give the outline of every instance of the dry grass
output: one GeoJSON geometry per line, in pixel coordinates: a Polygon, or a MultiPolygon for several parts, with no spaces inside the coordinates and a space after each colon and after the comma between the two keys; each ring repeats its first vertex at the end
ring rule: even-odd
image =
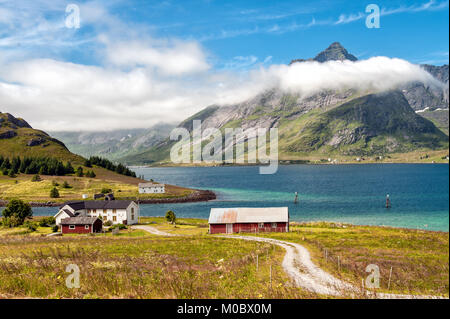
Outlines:
{"type": "Polygon", "coordinates": [[[64,202],[70,200],[81,200],[83,194],[88,194],[92,200],[94,193],[100,193],[103,188],[107,188],[112,189],[117,199],[129,199],[174,198],[188,196],[194,190],[186,188],[170,185],[166,185],[166,194],[138,194],[138,183],[143,181],[139,179],[118,174],[99,167],[92,168],[84,168],[84,171],[93,170],[97,176],[93,178],[69,176],[41,176],[42,181],[38,182],[32,182],[32,175],[19,174],[16,178],[11,178],[7,176],[0,176],[0,199],[7,200],[14,198],[19,198],[26,201],[41,202],[46,202],[50,201],[57,202],[64,202]],[[55,181],[59,184],[58,189],[61,197],[56,199],[49,197],[50,191],[54,186],[51,184],[55,181]],[[72,187],[66,189],[61,186],[65,181],[72,187]]]}
{"type": "Polygon", "coordinates": [[[259,236],[265,236],[298,243],[305,246],[311,253],[314,262],[319,266],[337,277],[352,283],[361,288],[362,282],[369,274],[365,270],[370,263],[379,266],[381,276],[380,287],[377,291],[410,294],[449,295],[449,233],[384,227],[366,226],[356,226],[331,223],[313,223],[297,224],[293,223],[290,233],[259,234],[259,236]],[[389,275],[391,267],[393,268],[390,286],[388,291],[389,275]]]}
{"type": "Polygon", "coordinates": [[[214,238],[207,236],[195,236],[179,238],[164,238],[147,235],[138,237],[68,236],[53,238],[26,236],[3,236],[0,245],[0,295],[7,297],[82,298],[298,298],[317,297],[285,284],[288,280],[281,267],[283,252],[280,248],[267,244],[252,242],[237,241],[233,239],[214,238]],[[81,268],[80,289],[70,289],[66,287],[65,280],[68,275],[65,271],[67,264],[76,264],[81,268]],[[260,268],[256,272],[256,258],[257,254],[260,268]],[[270,284],[270,266],[272,266],[272,288],[270,284]]]}

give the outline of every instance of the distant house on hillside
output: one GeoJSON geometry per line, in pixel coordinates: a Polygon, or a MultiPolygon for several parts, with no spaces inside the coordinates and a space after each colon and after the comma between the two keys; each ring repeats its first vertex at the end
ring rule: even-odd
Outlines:
{"type": "Polygon", "coordinates": [[[143,194],[148,193],[165,193],[165,184],[153,183],[154,182],[149,182],[147,183],[139,183],[138,188],[139,186],[139,193],[143,194]]]}
{"type": "Polygon", "coordinates": [[[128,225],[137,224],[139,217],[139,206],[135,201],[121,200],[110,200],[106,201],[86,201],[68,202],[63,205],[55,216],[57,226],[61,225],[61,221],[66,218],[81,217],[94,217],[99,218],[104,222],[110,221],[114,224],[118,224],[120,223],[128,225]]]}
{"type": "Polygon", "coordinates": [[[99,218],[95,217],[84,217],[78,216],[80,217],[75,217],[65,218],[61,220],[61,230],[62,234],[66,234],[75,233],[80,234],[97,233],[102,231],[102,222],[99,218]]]}
{"type": "Polygon", "coordinates": [[[288,207],[273,207],[271,208],[212,208],[210,212],[209,221],[209,234],[226,233],[255,232],[289,232],[289,216],[288,207]]]}

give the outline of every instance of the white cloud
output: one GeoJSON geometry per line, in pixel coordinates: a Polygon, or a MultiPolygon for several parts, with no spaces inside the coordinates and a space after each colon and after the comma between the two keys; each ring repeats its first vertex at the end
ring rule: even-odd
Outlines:
{"type": "Polygon", "coordinates": [[[206,60],[206,55],[198,43],[192,41],[188,42],[176,40],[168,41],[168,43],[159,43],[155,40],[149,40],[144,43],[141,41],[116,43],[112,44],[108,44],[107,55],[108,60],[115,65],[131,67],[142,66],[150,68],[154,68],[166,75],[179,75],[193,73],[197,73],[207,71],[210,67],[206,60]]]}
{"type": "MultiPolygon", "coordinates": [[[[421,81],[434,85],[440,85],[427,73],[419,67],[403,60],[383,57],[377,57],[355,62],[345,61],[332,61],[325,63],[309,62],[295,63],[291,66],[283,65],[274,65],[267,67],[260,63],[249,71],[228,70],[216,71],[212,70],[195,73],[184,73],[197,68],[170,67],[162,70],[172,75],[162,74],[158,69],[163,67],[158,62],[144,60],[144,66],[129,66],[122,68],[115,65],[101,66],[91,66],[57,61],[49,59],[28,60],[9,64],[0,68],[0,111],[6,111],[27,119],[34,127],[46,130],[106,130],[122,128],[147,127],[161,121],[180,121],[211,104],[225,104],[241,102],[266,89],[278,87],[286,91],[294,91],[306,96],[324,89],[343,89],[352,87],[363,90],[383,90],[392,88],[410,81],[421,81]]],[[[159,51],[161,63],[177,55],[169,48],[159,51]]],[[[147,54],[149,50],[147,46],[134,47],[130,44],[130,48],[136,49],[135,57],[147,54]]],[[[243,63],[252,63],[258,58],[250,56],[237,58],[243,63]]]]}

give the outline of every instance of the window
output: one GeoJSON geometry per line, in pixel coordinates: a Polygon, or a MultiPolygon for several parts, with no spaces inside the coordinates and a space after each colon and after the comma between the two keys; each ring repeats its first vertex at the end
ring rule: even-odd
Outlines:
{"type": "Polygon", "coordinates": [[[106,221],[107,220],[107,216],[103,216],[103,221],[106,221]]]}
{"type": "Polygon", "coordinates": [[[117,217],[115,216],[113,216],[113,220],[114,222],[117,221],[117,217]]]}
{"type": "Polygon", "coordinates": [[[86,230],[89,229],[89,225],[85,225],[85,228],[86,230]]]}
{"type": "Polygon", "coordinates": [[[134,212],[135,212],[133,207],[132,209],[131,207],[131,219],[134,220],[134,212]]]}
{"type": "Polygon", "coordinates": [[[260,228],[264,228],[264,223],[258,223],[258,227],[260,228]]]}
{"type": "Polygon", "coordinates": [[[114,208],[112,211],[113,214],[116,214],[117,212],[116,208],[115,210],[114,208]]]}
{"type": "Polygon", "coordinates": [[[277,223],[272,223],[271,226],[272,228],[276,228],[277,227],[277,223]]]}
{"type": "Polygon", "coordinates": [[[69,229],[73,230],[74,228],[75,230],[75,225],[69,225],[69,229]]]}
{"type": "Polygon", "coordinates": [[[105,209],[103,209],[103,213],[106,214],[107,214],[107,210],[105,209]]]}

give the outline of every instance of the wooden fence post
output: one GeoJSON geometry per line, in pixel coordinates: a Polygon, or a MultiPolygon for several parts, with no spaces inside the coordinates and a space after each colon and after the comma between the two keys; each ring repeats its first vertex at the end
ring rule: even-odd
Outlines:
{"type": "Polygon", "coordinates": [[[392,273],[393,268],[391,265],[390,271],[388,283],[388,290],[390,290],[390,286],[392,273]]]}

